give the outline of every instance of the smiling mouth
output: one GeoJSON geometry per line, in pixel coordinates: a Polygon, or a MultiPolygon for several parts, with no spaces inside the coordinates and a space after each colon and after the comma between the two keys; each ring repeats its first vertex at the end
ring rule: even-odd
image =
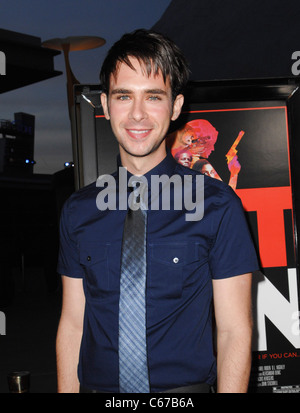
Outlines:
{"type": "Polygon", "coordinates": [[[150,134],[151,130],[152,129],[135,130],[137,129],[127,129],[127,132],[129,136],[135,139],[141,139],[145,138],[150,134]]]}

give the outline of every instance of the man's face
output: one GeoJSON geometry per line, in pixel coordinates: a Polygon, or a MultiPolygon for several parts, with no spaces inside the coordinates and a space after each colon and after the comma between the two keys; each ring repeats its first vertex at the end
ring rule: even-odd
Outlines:
{"type": "Polygon", "coordinates": [[[207,164],[203,166],[201,170],[202,173],[213,178],[217,177],[216,176],[215,170],[213,168],[210,164],[207,164]]]}
{"type": "Polygon", "coordinates": [[[184,166],[190,167],[191,163],[191,159],[190,155],[186,153],[183,153],[179,156],[178,161],[179,163],[184,166]]]}
{"type": "Polygon", "coordinates": [[[131,62],[136,70],[133,70],[124,63],[120,63],[116,76],[111,75],[109,95],[101,94],[101,100],[106,119],[110,119],[112,129],[119,144],[121,157],[124,156],[144,157],[154,153],[165,156],[165,145],[162,144],[169,128],[170,120],[174,120],[179,116],[183,100],[183,96],[179,94],[172,105],[171,90],[170,83],[168,79],[165,84],[162,74],[148,76],[143,69],[137,60],[132,58],[131,62]]]}

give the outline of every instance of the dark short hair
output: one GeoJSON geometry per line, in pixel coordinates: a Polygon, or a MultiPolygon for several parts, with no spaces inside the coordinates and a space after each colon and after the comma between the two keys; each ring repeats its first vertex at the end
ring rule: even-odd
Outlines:
{"type": "Polygon", "coordinates": [[[168,76],[170,80],[173,101],[178,94],[183,94],[189,77],[189,71],[187,62],[182,52],[175,43],[160,33],[143,29],[139,29],[133,32],[123,35],[121,39],[114,44],[109,51],[103,63],[100,75],[100,81],[103,93],[109,93],[110,74],[115,74],[118,69],[118,63],[124,63],[133,69],[129,59],[130,57],[134,57],[141,63],[143,63],[149,76],[153,70],[155,75],[161,70],[165,83],[168,76]]]}

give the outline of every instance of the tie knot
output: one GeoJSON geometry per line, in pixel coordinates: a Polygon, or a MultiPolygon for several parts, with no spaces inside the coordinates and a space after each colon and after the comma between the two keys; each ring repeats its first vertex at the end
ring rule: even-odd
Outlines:
{"type": "Polygon", "coordinates": [[[148,209],[148,184],[147,179],[143,176],[139,177],[132,177],[129,182],[129,186],[132,187],[132,191],[129,196],[128,201],[129,208],[133,210],[139,210],[137,209],[146,210],[148,209]]]}

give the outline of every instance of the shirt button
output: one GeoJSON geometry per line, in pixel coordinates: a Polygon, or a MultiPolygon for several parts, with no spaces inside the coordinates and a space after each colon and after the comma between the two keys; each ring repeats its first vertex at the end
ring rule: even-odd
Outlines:
{"type": "Polygon", "coordinates": [[[87,261],[91,261],[91,257],[89,256],[87,256],[87,261]]]}
{"type": "Polygon", "coordinates": [[[179,258],[178,257],[175,257],[174,256],[173,261],[176,265],[179,261],[179,258]]]}

